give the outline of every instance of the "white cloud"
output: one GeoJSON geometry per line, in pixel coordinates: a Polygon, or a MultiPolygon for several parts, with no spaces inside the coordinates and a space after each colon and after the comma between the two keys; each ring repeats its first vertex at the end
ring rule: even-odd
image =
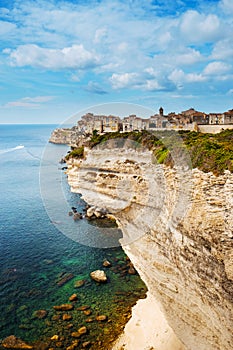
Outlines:
{"type": "Polygon", "coordinates": [[[181,69],[176,69],[169,75],[169,79],[173,82],[178,85],[184,83],[193,83],[202,82],[206,80],[206,79],[202,74],[194,73],[186,73],[181,69]]]}
{"type": "Polygon", "coordinates": [[[113,73],[110,79],[113,89],[119,89],[124,88],[131,87],[138,83],[139,81],[139,75],[136,73],[129,73],[119,74],[113,73]]]}
{"type": "Polygon", "coordinates": [[[37,108],[41,106],[41,104],[49,101],[55,98],[53,97],[55,96],[37,96],[35,97],[25,97],[15,101],[11,101],[7,103],[2,107],[7,108],[18,108],[16,107],[25,108],[37,108]]]}
{"type": "Polygon", "coordinates": [[[70,47],[66,47],[62,49],[53,49],[43,48],[33,44],[19,46],[16,50],[12,50],[6,49],[2,52],[9,55],[12,65],[21,67],[24,66],[28,66],[39,67],[49,69],[54,69],[75,68],[83,69],[92,67],[96,66],[99,60],[99,57],[93,53],[88,51],[81,45],[73,45],[70,47]]]}
{"type": "Polygon", "coordinates": [[[128,88],[133,89],[139,89],[145,91],[163,91],[170,90],[174,89],[174,87],[169,80],[165,78],[160,76],[157,71],[150,67],[142,72],[140,73],[130,73],[118,74],[114,73],[110,79],[110,83],[111,83],[113,88],[116,89],[128,88]]]}
{"type": "Polygon", "coordinates": [[[230,37],[220,41],[215,44],[213,49],[212,56],[213,59],[218,59],[222,60],[231,59],[233,58],[233,40],[232,36],[230,37]]]}
{"type": "Polygon", "coordinates": [[[220,22],[218,16],[214,14],[205,15],[193,10],[190,10],[185,13],[181,19],[180,28],[181,33],[186,40],[193,43],[197,43],[210,42],[215,40],[220,34],[219,30],[220,28],[220,22]]]}
{"type": "Polygon", "coordinates": [[[13,23],[5,21],[1,21],[0,19],[0,36],[1,36],[5,35],[9,33],[13,33],[15,31],[16,27],[17,26],[13,23]]]}
{"type": "Polygon", "coordinates": [[[37,96],[35,97],[25,97],[21,99],[22,101],[35,102],[42,103],[47,102],[54,99],[54,96],[37,96]]]}
{"type": "Polygon", "coordinates": [[[229,72],[231,70],[232,66],[223,62],[217,61],[216,61],[208,64],[205,68],[203,72],[206,75],[220,75],[229,72]]]}
{"type": "Polygon", "coordinates": [[[228,14],[230,13],[228,12],[233,13],[233,4],[232,0],[221,0],[220,5],[221,8],[228,14]]]}
{"type": "Polygon", "coordinates": [[[203,58],[200,52],[197,50],[190,48],[185,49],[182,53],[178,53],[176,57],[176,63],[180,65],[192,65],[203,60],[203,58]]]}
{"type": "MultiPolygon", "coordinates": [[[[231,8],[232,1],[222,0],[221,7],[206,5],[204,0],[198,1],[198,5],[189,10],[193,6],[180,0],[158,1],[161,6],[155,5],[150,1],[125,1],[117,0],[109,1],[105,0],[85,2],[79,2],[44,0],[27,0],[14,2],[12,11],[5,11],[6,27],[9,33],[15,28],[15,35],[9,34],[5,44],[1,60],[17,67],[27,66],[47,70],[65,70],[69,72],[65,75],[70,82],[79,82],[79,87],[100,94],[106,92],[102,87],[108,81],[113,89],[121,89],[126,88],[144,91],[169,91],[178,89],[182,86],[207,82],[211,80],[212,84],[221,78],[216,70],[225,70],[223,66],[212,66],[213,60],[220,61],[226,64],[233,56],[233,41],[231,34],[233,24],[230,16],[223,16],[222,9],[231,8]],[[209,55],[212,45],[208,43],[214,44],[213,54],[209,55]],[[204,62],[207,67],[202,71],[204,62]],[[172,17],[169,8],[174,12],[172,17]],[[88,84],[86,72],[88,70],[88,84]]],[[[60,76],[63,72],[57,72],[58,79],[64,79],[64,74],[60,76]]],[[[38,103],[24,100],[19,103],[38,103]]],[[[14,72],[21,72],[20,68],[14,72]]]]}

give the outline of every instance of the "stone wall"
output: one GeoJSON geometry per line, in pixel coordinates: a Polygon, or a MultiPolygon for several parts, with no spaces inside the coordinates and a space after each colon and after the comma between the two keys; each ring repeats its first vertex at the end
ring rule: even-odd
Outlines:
{"type": "Polygon", "coordinates": [[[227,129],[231,130],[233,129],[233,125],[229,124],[230,125],[226,125],[222,124],[223,125],[198,125],[198,131],[202,132],[203,133],[212,133],[214,134],[219,133],[224,130],[228,130],[227,129]]]}

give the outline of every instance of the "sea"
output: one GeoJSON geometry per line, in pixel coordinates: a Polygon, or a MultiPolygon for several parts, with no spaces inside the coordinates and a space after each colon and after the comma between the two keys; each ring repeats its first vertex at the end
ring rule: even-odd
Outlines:
{"type": "Polygon", "coordinates": [[[91,222],[85,219],[74,221],[70,212],[74,206],[80,212],[84,212],[86,204],[81,198],[79,194],[71,193],[67,180],[65,165],[60,163],[61,157],[66,155],[69,150],[68,146],[48,144],[49,137],[56,125],[0,125],[0,286],[0,340],[13,335],[32,345],[37,349],[59,348],[64,349],[73,345],[75,349],[81,349],[84,345],[92,349],[109,349],[112,342],[118,337],[131,314],[131,309],[138,299],[145,297],[146,289],[138,274],[129,274],[130,261],[118,244],[98,244],[99,230],[102,236],[113,230],[115,224],[98,220],[91,222]],[[102,268],[106,272],[108,279],[107,283],[101,284],[97,283],[90,278],[90,272],[102,268]],[[50,198],[54,198],[52,188],[61,188],[65,201],[56,198],[55,204],[50,198]],[[72,305],[72,310],[57,311],[53,307],[68,303],[72,305]],[[80,336],[76,332],[82,327],[86,327],[86,332],[80,336]],[[110,263],[111,267],[103,267],[103,262],[106,258],[110,263]],[[99,315],[105,315],[104,321],[97,321],[99,315]],[[73,301],[68,300],[74,294],[73,301]],[[49,152],[49,159],[44,155],[49,152]]]}

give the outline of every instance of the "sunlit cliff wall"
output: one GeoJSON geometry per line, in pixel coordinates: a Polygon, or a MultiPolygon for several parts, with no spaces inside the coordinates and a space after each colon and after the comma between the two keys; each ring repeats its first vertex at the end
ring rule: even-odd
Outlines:
{"type": "MultiPolygon", "coordinates": [[[[68,166],[68,180],[72,191],[81,193],[85,201],[94,206],[103,207],[115,216],[123,232],[121,244],[133,263],[148,288],[150,296],[158,305],[166,321],[182,344],[183,349],[197,350],[229,350],[233,343],[233,248],[233,175],[229,172],[217,177],[210,173],[204,173],[196,169],[191,170],[183,166],[171,168],[157,164],[148,150],[125,148],[104,147],[87,151],[84,160],[70,160],[68,166]]],[[[150,341],[151,348],[157,344],[153,336],[150,341]]],[[[152,328],[150,334],[154,334],[152,328]]]]}

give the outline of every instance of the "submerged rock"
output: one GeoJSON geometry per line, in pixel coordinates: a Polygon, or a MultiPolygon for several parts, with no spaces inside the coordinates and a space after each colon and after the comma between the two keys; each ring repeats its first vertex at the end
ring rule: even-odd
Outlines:
{"type": "Polygon", "coordinates": [[[57,335],[53,335],[50,339],[53,341],[58,341],[59,340],[59,336],[57,335]]]}
{"type": "Polygon", "coordinates": [[[67,273],[63,274],[61,278],[56,282],[59,287],[63,286],[63,285],[73,278],[75,276],[71,273],[67,273]]]}
{"type": "Polygon", "coordinates": [[[46,317],[48,313],[46,310],[38,310],[34,312],[33,315],[34,318],[42,319],[46,317]]]}
{"type": "Polygon", "coordinates": [[[69,297],[69,301],[74,302],[72,301],[77,301],[78,297],[77,298],[77,294],[73,294],[69,297]]]}
{"type": "Polygon", "coordinates": [[[110,262],[106,259],[104,260],[102,265],[104,266],[102,267],[111,267],[112,266],[111,262],[110,262]]]}
{"type": "Polygon", "coordinates": [[[90,308],[90,306],[86,305],[82,305],[84,306],[77,307],[76,310],[81,311],[82,311],[86,310],[90,308]]]}
{"type": "Polygon", "coordinates": [[[74,308],[73,305],[69,304],[60,304],[62,305],[53,306],[54,310],[59,311],[68,311],[73,309],[74,308]]]}
{"type": "Polygon", "coordinates": [[[79,288],[83,286],[85,284],[85,280],[77,280],[79,281],[75,281],[74,286],[75,288],[79,288]]]}
{"type": "Polygon", "coordinates": [[[87,332],[87,327],[86,326],[82,326],[82,327],[78,329],[78,333],[81,335],[88,333],[87,332]]]}
{"type": "Polygon", "coordinates": [[[137,273],[134,267],[132,266],[130,266],[129,270],[128,268],[128,273],[131,275],[135,275],[137,273]]]}
{"type": "Polygon", "coordinates": [[[81,219],[82,219],[82,215],[81,214],[76,212],[75,214],[74,212],[73,219],[74,220],[76,220],[74,221],[81,219]]]}
{"type": "Polygon", "coordinates": [[[107,316],[105,315],[98,315],[100,316],[96,316],[96,320],[102,322],[107,320],[107,316]]]}
{"type": "Polygon", "coordinates": [[[30,345],[29,345],[23,341],[19,338],[18,338],[13,335],[11,335],[9,336],[3,340],[1,345],[5,348],[8,349],[32,349],[34,348],[30,345]]]}
{"type": "Polygon", "coordinates": [[[84,348],[88,348],[91,344],[91,342],[89,341],[85,341],[87,342],[82,343],[82,347],[84,348]]]}
{"type": "Polygon", "coordinates": [[[101,283],[105,283],[107,281],[107,277],[104,271],[102,270],[97,270],[95,271],[94,271],[90,273],[90,277],[95,281],[101,283]]]}
{"type": "Polygon", "coordinates": [[[64,321],[68,321],[72,319],[72,316],[68,314],[64,314],[62,317],[63,322],[64,321]]]}

